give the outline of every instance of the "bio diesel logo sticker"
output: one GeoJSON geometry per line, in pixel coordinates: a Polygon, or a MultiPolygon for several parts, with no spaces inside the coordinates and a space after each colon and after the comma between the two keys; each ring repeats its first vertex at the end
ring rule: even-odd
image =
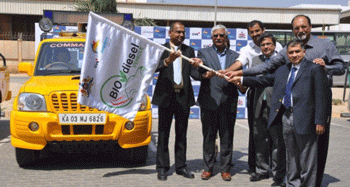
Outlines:
{"type": "Polygon", "coordinates": [[[128,106],[133,100],[135,95],[138,91],[139,87],[134,87],[132,83],[137,82],[143,78],[146,68],[143,66],[137,66],[142,53],[143,48],[135,44],[131,43],[132,47],[128,56],[128,59],[122,65],[122,69],[120,70],[118,75],[114,75],[107,79],[103,84],[100,90],[100,96],[103,103],[111,108],[122,108],[128,106]],[[130,75],[129,73],[134,73],[130,75]]]}
{"type": "Polygon", "coordinates": [[[87,78],[84,78],[82,83],[79,83],[80,86],[81,84],[81,93],[84,95],[82,96],[89,97],[91,92],[91,88],[94,84],[93,79],[92,77],[87,76],[87,78]]]}

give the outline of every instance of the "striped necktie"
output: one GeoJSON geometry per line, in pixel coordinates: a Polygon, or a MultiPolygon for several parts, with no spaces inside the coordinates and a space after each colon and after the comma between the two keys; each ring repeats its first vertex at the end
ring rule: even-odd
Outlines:
{"type": "Polygon", "coordinates": [[[285,92],[284,101],[284,105],[286,109],[289,109],[291,106],[291,100],[292,86],[294,81],[295,71],[298,69],[295,67],[293,67],[291,71],[291,74],[289,80],[288,80],[285,92]]]}

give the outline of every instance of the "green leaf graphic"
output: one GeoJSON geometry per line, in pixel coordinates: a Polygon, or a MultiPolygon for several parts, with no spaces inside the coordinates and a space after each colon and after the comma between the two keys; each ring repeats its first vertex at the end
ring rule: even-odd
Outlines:
{"type": "Polygon", "coordinates": [[[126,82],[128,80],[127,76],[124,72],[120,70],[120,77],[121,77],[120,81],[122,82],[126,82]]]}

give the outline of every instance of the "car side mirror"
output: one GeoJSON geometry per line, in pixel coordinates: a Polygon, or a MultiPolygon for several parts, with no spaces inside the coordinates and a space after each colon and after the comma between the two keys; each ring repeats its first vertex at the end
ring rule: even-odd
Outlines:
{"type": "Polygon", "coordinates": [[[18,69],[20,73],[26,73],[29,75],[27,76],[32,76],[33,74],[33,66],[31,62],[21,62],[20,64],[19,62],[18,69]]]}

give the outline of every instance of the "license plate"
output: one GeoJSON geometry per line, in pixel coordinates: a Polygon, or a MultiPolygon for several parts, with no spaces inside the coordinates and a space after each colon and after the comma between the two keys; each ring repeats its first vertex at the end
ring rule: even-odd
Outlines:
{"type": "Polygon", "coordinates": [[[59,120],[60,124],[105,124],[106,122],[106,114],[104,113],[100,113],[96,114],[59,114],[59,120]]]}

